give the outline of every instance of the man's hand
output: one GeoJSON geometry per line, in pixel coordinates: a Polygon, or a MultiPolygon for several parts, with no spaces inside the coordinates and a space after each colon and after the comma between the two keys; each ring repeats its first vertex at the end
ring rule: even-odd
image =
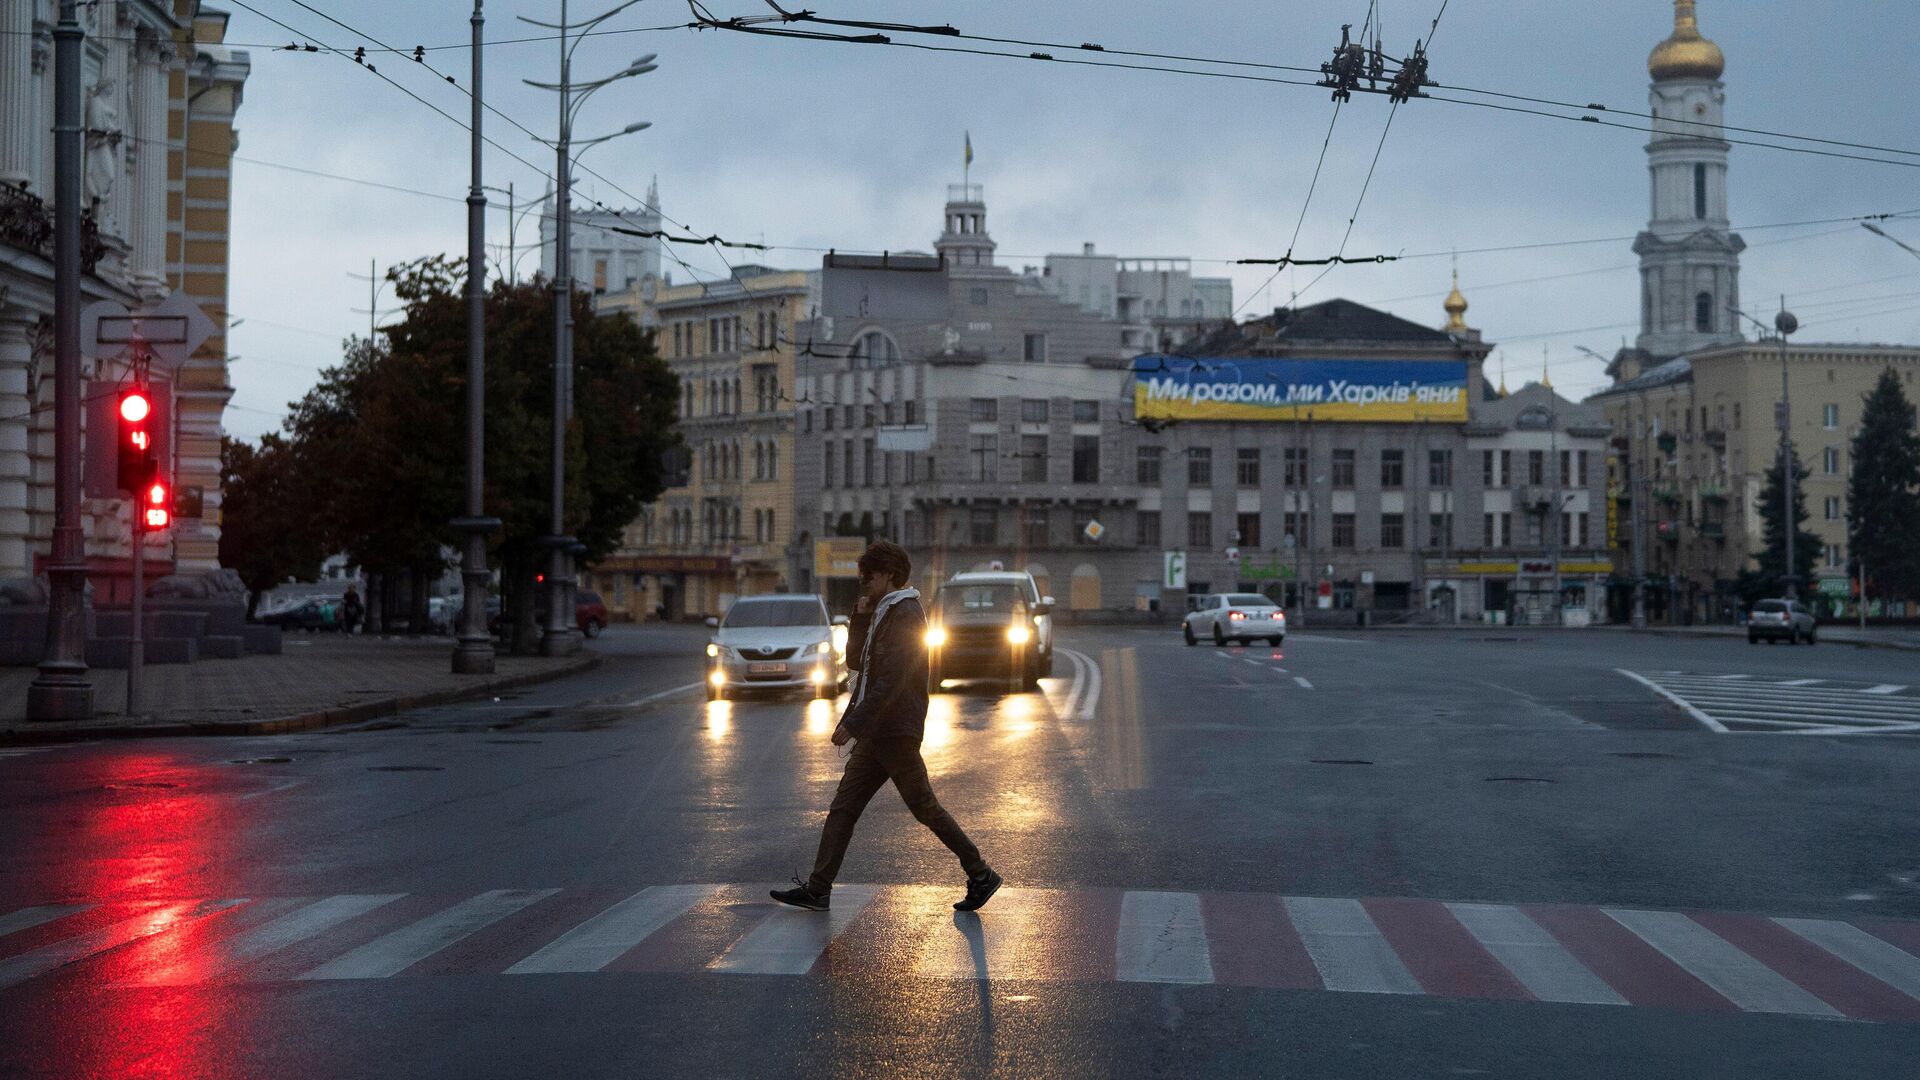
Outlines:
{"type": "Polygon", "coordinates": [[[835,747],[843,746],[853,738],[852,732],[843,724],[837,725],[831,737],[831,742],[835,747]]]}
{"type": "Polygon", "coordinates": [[[864,614],[868,613],[871,607],[871,601],[867,595],[863,594],[857,598],[854,608],[855,613],[860,614],[864,614]]]}

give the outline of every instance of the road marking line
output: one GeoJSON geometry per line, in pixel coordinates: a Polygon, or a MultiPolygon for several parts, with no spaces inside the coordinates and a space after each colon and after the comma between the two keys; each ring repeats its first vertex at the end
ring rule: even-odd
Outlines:
{"type": "Polygon", "coordinates": [[[1726,733],[1729,728],[1679,696],[1639,674],[1621,669],[1615,669],[1617,673],[1636,681],[1678,706],[1708,729],[1717,733],[1726,733]]]}
{"type": "Polygon", "coordinates": [[[131,981],[129,985],[158,986],[181,986],[207,982],[232,969],[322,934],[343,923],[401,898],[407,894],[370,894],[366,895],[338,895],[318,900],[229,939],[204,958],[196,957],[151,971],[131,981]]]}
{"type": "Polygon", "coordinates": [[[1788,680],[1777,684],[1781,686],[1801,687],[1819,685],[1827,681],[1823,679],[1810,678],[1804,679],[1788,680]]]}
{"type": "Polygon", "coordinates": [[[1091,721],[1098,705],[1103,686],[1103,678],[1099,662],[1087,655],[1073,650],[1065,650],[1069,655],[1078,657],[1084,664],[1083,670],[1085,679],[1077,705],[1070,715],[1071,719],[1082,722],[1091,721]]]}
{"type": "Polygon", "coordinates": [[[1289,917],[1327,989],[1353,992],[1423,994],[1424,990],[1396,954],[1357,899],[1287,897],[1283,899],[1289,917]]]}
{"type": "Polygon", "coordinates": [[[366,979],[390,977],[504,918],[559,891],[551,888],[531,890],[492,890],[382,936],[297,977],[301,980],[366,979]]]}
{"type": "Polygon", "coordinates": [[[1851,925],[1843,922],[1797,918],[1773,918],[1774,922],[1795,933],[1849,964],[1920,1001],[1920,959],[1897,947],[1851,925]]]}
{"type": "Polygon", "coordinates": [[[1754,1012],[1792,1013],[1838,1017],[1838,1011],[1680,912],[1604,908],[1605,913],[1743,1010],[1754,1012]]]}
{"type": "Polygon", "coordinates": [[[707,965],[709,970],[727,973],[805,975],[830,945],[872,901],[877,892],[877,886],[851,884],[834,887],[830,912],[823,913],[782,906],[770,912],[762,922],[707,965]]]}
{"type": "Polygon", "coordinates": [[[72,905],[45,905],[18,910],[0,917],[0,938],[8,935],[70,915],[90,910],[95,905],[87,904],[72,905]]]}
{"type": "Polygon", "coordinates": [[[1880,695],[1887,695],[1896,694],[1906,689],[1905,685],[1889,684],[1881,684],[1861,691],[1862,693],[1880,695]]]}
{"type": "Polygon", "coordinates": [[[11,986],[129,942],[172,930],[193,920],[246,903],[245,899],[187,901],[155,906],[140,914],[77,936],[60,940],[0,962],[0,989],[11,986]]]}
{"type": "Polygon", "coordinates": [[[1196,893],[1174,892],[1128,891],[1122,898],[1115,952],[1116,981],[1191,984],[1209,984],[1215,981],[1200,899],[1196,893]]]}
{"type": "Polygon", "coordinates": [[[1744,674],[1731,674],[1729,675],[1719,675],[1709,677],[1713,680],[1722,681],[1732,681],[1749,680],[1751,676],[1744,674]]]}
{"type": "Polygon", "coordinates": [[[1298,676],[1294,676],[1293,681],[1302,688],[1308,690],[1313,690],[1314,686],[1309,680],[1304,677],[1298,676]]]}
{"type": "Polygon", "coordinates": [[[696,682],[661,691],[623,704],[616,707],[625,708],[637,707],[675,696],[688,691],[699,689],[706,684],[700,682],[696,682]]]}
{"type": "Polygon", "coordinates": [[[1447,903],[1450,913],[1539,1000],[1624,1006],[1629,1003],[1562,946],[1549,932],[1517,908],[1501,905],[1466,903],[1447,903]]]}
{"type": "Polygon", "coordinates": [[[508,968],[506,975],[598,971],[718,890],[718,885],[677,885],[648,887],[602,911],[508,968]]]}

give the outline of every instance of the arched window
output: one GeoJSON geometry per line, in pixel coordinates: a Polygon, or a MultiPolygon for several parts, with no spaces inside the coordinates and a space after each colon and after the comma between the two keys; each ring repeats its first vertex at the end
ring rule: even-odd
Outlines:
{"type": "Polygon", "coordinates": [[[1693,171],[1694,210],[1696,219],[1703,219],[1707,217],[1707,166],[1703,164],[1694,164],[1693,171]]]}
{"type": "Polygon", "coordinates": [[[1714,328],[1713,298],[1710,292],[1702,292],[1696,295],[1695,304],[1695,325],[1696,331],[1704,333],[1711,333],[1714,328]]]}
{"type": "Polygon", "coordinates": [[[868,368],[897,362],[900,358],[898,347],[885,333],[875,330],[864,333],[857,339],[850,355],[856,368],[868,368]]]}
{"type": "Polygon", "coordinates": [[[777,443],[769,442],[767,446],[767,479],[775,481],[778,477],[778,458],[777,443]]]}
{"type": "Polygon", "coordinates": [[[759,480],[764,478],[764,470],[765,460],[763,444],[756,442],[754,446],[754,458],[755,464],[753,478],[759,480]]]}

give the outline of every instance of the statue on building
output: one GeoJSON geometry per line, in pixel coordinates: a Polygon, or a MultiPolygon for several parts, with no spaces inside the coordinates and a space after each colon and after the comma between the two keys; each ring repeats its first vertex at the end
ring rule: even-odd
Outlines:
{"type": "Polygon", "coordinates": [[[85,109],[86,139],[85,172],[85,193],[90,205],[96,208],[99,224],[104,231],[114,224],[112,194],[119,177],[123,111],[119,105],[120,89],[117,80],[103,77],[94,86],[88,96],[85,109]]]}

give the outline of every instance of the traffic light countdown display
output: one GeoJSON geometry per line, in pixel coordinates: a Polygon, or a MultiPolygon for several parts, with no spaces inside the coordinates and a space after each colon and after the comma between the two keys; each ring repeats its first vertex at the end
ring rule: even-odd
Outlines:
{"type": "Polygon", "coordinates": [[[136,385],[120,391],[116,412],[119,424],[117,463],[118,486],[135,497],[133,525],[138,533],[168,529],[171,521],[171,483],[155,451],[155,425],[157,418],[152,391],[146,385],[136,385]]]}

